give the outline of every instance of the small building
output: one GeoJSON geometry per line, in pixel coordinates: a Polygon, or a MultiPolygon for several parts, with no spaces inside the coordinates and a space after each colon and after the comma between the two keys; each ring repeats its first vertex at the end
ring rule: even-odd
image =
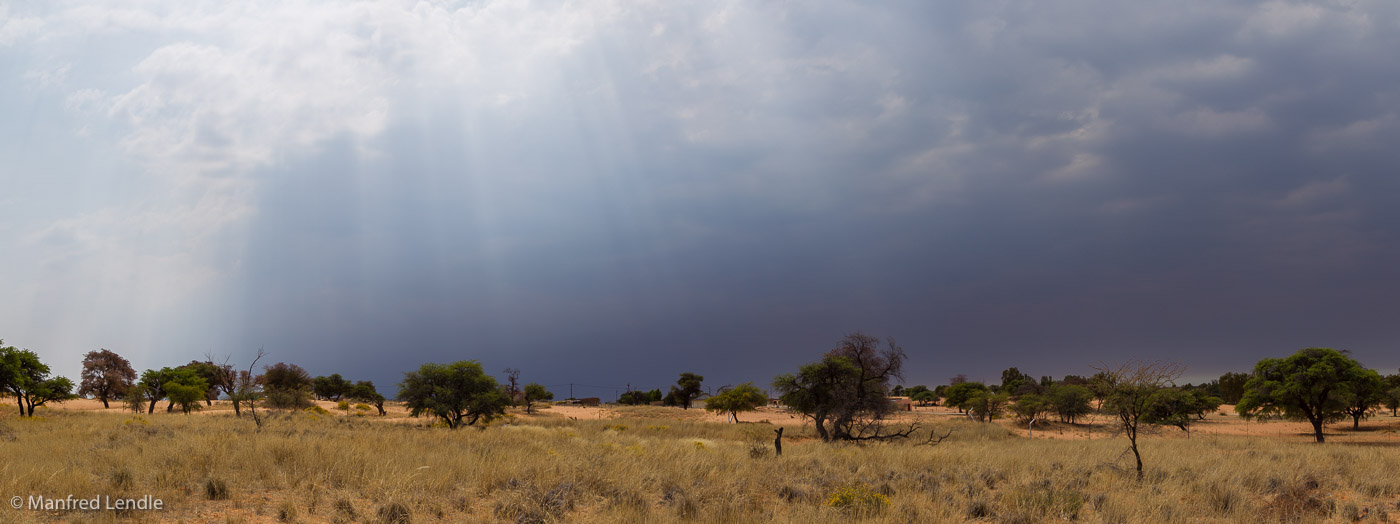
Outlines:
{"type": "Polygon", "coordinates": [[[913,406],[913,402],[911,398],[904,396],[889,397],[889,399],[896,411],[912,411],[913,406]]]}
{"type": "Polygon", "coordinates": [[[583,406],[588,407],[595,407],[600,406],[601,402],[600,398],[596,397],[589,397],[587,398],[582,398],[578,399],[578,403],[583,406]]]}

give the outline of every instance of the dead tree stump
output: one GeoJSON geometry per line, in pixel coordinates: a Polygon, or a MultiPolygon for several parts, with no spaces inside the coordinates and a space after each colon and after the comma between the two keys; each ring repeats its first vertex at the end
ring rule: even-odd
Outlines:
{"type": "Polygon", "coordinates": [[[781,441],[784,429],[781,427],[775,430],[776,436],[774,441],[776,456],[781,456],[782,452],[782,445],[781,441]]]}

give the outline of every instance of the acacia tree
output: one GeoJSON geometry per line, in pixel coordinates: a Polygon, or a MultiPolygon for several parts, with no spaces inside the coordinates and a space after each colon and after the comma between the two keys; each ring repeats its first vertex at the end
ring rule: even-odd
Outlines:
{"type": "Polygon", "coordinates": [[[628,391],[619,396],[617,403],[627,405],[640,405],[649,404],[653,402],[663,401],[663,395],[659,389],[654,389],[649,391],[642,391],[638,390],[628,391]]]}
{"type": "Polygon", "coordinates": [[[1103,366],[1096,368],[1099,372],[1095,377],[1102,388],[1104,397],[1102,402],[1104,409],[1116,416],[1117,424],[1130,441],[1130,448],[1135,457],[1137,476],[1140,481],[1143,477],[1143,464],[1138,443],[1140,424],[1148,419],[1158,393],[1165,388],[1173,386],[1175,381],[1184,371],[1179,364],[1157,362],[1153,363],[1131,362],[1115,367],[1103,366]]]}
{"type": "Polygon", "coordinates": [[[530,383],[525,385],[522,394],[523,400],[525,404],[527,413],[532,413],[532,403],[546,400],[550,400],[554,398],[554,394],[548,390],[545,386],[535,383],[530,383]]]}
{"type": "Polygon", "coordinates": [[[104,348],[97,351],[91,351],[85,355],[78,394],[84,396],[92,396],[102,401],[105,409],[110,407],[109,400],[123,397],[136,379],[136,373],[126,359],[111,351],[104,348]]]}
{"type": "Polygon", "coordinates": [[[1243,417],[1280,416],[1308,421],[1312,425],[1316,443],[1325,442],[1323,427],[1326,422],[1340,419],[1346,415],[1347,402],[1345,396],[1355,382],[1368,380],[1366,370],[1357,362],[1338,351],[1328,348],[1305,348],[1288,357],[1279,359],[1267,358],[1258,362],[1236,409],[1243,417]]]}
{"type": "Polygon", "coordinates": [[[479,362],[472,360],[446,364],[424,363],[418,371],[405,374],[404,381],[399,384],[400,389],[398,397],[410,410],[410,416],[416,417],[425,413],[442,419],[450,428],[455,429],[465,424],[472,425],[481,420],[489,421],[496,416],[504,414],[504,409],[510,403],[493,378],[484,373],[479,362]]]}
{"type": "Polygon", "coordinates": [[[1360,420],[1369,417],[1374,407],[1385,400],[1386,391],[1385,382],[1378,372],[1368,369],[1363,369],[1361,373],[1352,381],[1348,383],[1340,390],[1338,395],[1345,405],[1344,412],[1353,418],[1353,429],[1358,429],[1360,420]]]}
{"type": "Polygon", "coordinates": [[[991,422],[1005,410],[1010,401],[1010,395],[1004,392],[993,393],[989,390],[974,393],[971,397],[961,403],[961,406],[970,417],[982,422],[991,422]]]}
{"type": "Polygon", "coordinates": [[[1057,414],[1061,422],[1073,424],[1078,418],[1086,415],[1092,411],[1091,404],[1092,393],[1086,386],[1066,384],[1055,384],[1048,389],[1047,398],[1051,411],[1057,414]]]}
{"type": "Polygon", "coordinates": [[[192,411],[200,408],[199,402],[207,398],[208,385],[201,376],[194,375],[184,378],[184,382],[177,379],[165,384],[164,388],[172,403],[178,405],[184,414],[188,415],[192,411]]]}
{"type": "Polygon", "coordinates": [[[43,363],[33,351],[8,346],[0,348],[0,384],[4,391],[15,396],[20,416],[33,416],[35,408],[51,401],[58,402],[74,398],[72,381],[64,377],[49,377],[50,369],[48,365],[43,363]]]}
{"type": "Polygon", "coordinates": [[[386,399],[382,394],[378,393],[372,381],[358,381],[349,389],[349,392],[345,395],[354,400],[371,404],[376,407],[380,416],[387,415],[384,406],[386,399]]]}
{"type": "Polygon", "coordinates": [[[838,347],[827,353],[821,361],[803,366],[797,374],[782,375],[774,379],[773,385],[785,405],[811,419],[822,440],[880,440],[908,437],[916,428],[884,434],[881,421],[894,409],[887,397],[890,381],[902,378],[901,372],[905,354],[892,337],[888,339],[886,348],[880,350],[878,338],[857,332],[846,336],[838,347]]]}
{"type": "Polygon", "coordinates": [[[966,411],[968,401],[978,395],[989,391],[985,385],[979,382],[972,382],[965,381],[947,386],[944,391],[945,401],[945,405],[955,407],[961,412],[966,411]]]}
{"type": "Polygon", "coordinates": [[[176,404],[181,403],[182,410],[186,407],[183,403],[188,397],[191,388],[197,389],[201,397],[195,399],[195,403],[204,398],[208,389],[208,382],[196,372],[194,368],[186,366],[172,368],[167,366],[159,370],[147,370],[142,373],[138,391],[144,393],[146,398],[149,402],[148,414],[153,413],[156,405],[161,399],[168,399],[167,412],[173,411],[176,404]],[[170,388],[173,385],[179,386],[180,391],[178,395],[172,395],[170,388]]]}
{"type": "Polygon", "coordinates": [[[153,414],[156,404],[166,396],[163,385],[166,381],[165,374],[168,374],[171,368],[166,367],[159,370],[148,369],[142,372],[140,379],[132,393],[142,395],[148,404],[146,410],[148,414],[153,414]]]}
{"type": "Polygon", "coordinates": [[[1217,381],[1220,397],[1225,404],[1237,404],[1244,394],[1246,384],[1251,376],[1247,373],[1227,372],[1220,376],[1217,381]]]}
{"type": "Polygon", "coordinates": [[[332,374],[329,376],[320,376],[313,379],[312,391],[317,399],[330,401],[340,401],[353,386],[353,384],[345,379],[339,374],[332,374]]]}
{"type": "Polygon", "coordinates": [[[282,409],[294,409],[311,406],[310,398],[312,394],[313,380],[310,374],[303,368],[297,365],[280,362],[271,366],[266,366],[260,381],[263,387],[263,391],[268,405],[282,409]]]}
{"type": "Polygon", "coordinates": [[[192,361],[180,367],[181,368],[190,370],[195,376],[203,380],[205,385],[203,392],[203,399],[207,405],[212,406],[212,401],[217,399],[218,395],[218,389],[212,386],[219,380],[220,370],[219,366],[208,360],[204,361],[192,360],[192,361]]]}
{"type": "Polygon", "coordinates": [[[1397,410],[1400,410],[1400,387],[1396,387],[1387,390],[1383,399],[1383,402],[1386,409],[1392,409],[1392,417],[1397,416],[1397,410]]]}
{"type": "Polygon", "coordinates": [[[670,394],[684,409],[688,409],[703,390],[701,384],[704,378],[703,376],[688,372],[680,374],[677,385],[671,387],[670,394]]]}
{"type": "Polygon", "coordinates": [[[1186,432],[1189,436],[1191,423],[1204,418],[1206,413],[1219,407],[1222,402],[1220,398],[1207,395],[1204,391],[1167,388],[1155,393],[1144,419],[1148,423],[1174,426],[1186,432]]]}
{"type": "Polygon", "coordinates": [[[209,392],[211,397],[216,399],[221,392],[230,400],[235,412],[235,417],[241,417],[241,402],[235,399],[238,393],[239,377],[239,371],[234,369],[229,362],[231,356],[226,358],[222,364],[215,364],[212,355],[206,353],[206,361],[212,366],[210,370],[212,375],[209,381],[209,392]]]}
{"type": "Polygon", "coordinates": [[[135,383],[126,391],[122,398],[125,408],[135,413],[140,413],[145,410],[148,397],[146,386],[140,383],[135,383]]]}
{"type": "Polygon", "coordinates": [[[730,421],[738,422],[737,416],[739,412],[753,411],[767,402],[767,396],[751,382],[739,385],[706,399],[705,410],[717,413],[727,413],[730,421]]]}

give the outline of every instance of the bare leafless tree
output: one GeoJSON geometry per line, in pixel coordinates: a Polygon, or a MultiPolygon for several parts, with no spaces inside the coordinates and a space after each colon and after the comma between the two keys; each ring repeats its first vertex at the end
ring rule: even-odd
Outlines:
{"type": "Polygon", "coordinates": [[[512,404],[522,399],[519,379],[521,372],[518,368],[506,368],[504,371],[507,377],[506,393],[512,404]]]}
{"type": "Polygon", "coordinates": [[[254,374],[253,370],[259,360],[265,355],[264,351],[261,347],[247,370],[240,370],[233,374],[231,366],[227,367],[233,376],[229,379],[232,385],[232,391],[229,397],[234,406],[236,414],[240,413],[240,404],[246,404],[255,423],[260,428],[262,424],[262,418],[256,413],[256,402],[261,396],[261,385],[258,376],[254,374]]]}
{"type": "Polygon", "coordinates": [[[1116,366],[1101,364],[1093,368],[1103,376],[1105,396],[1103,407],[1116,417],[1119,428],[1130,441],[1130,448],[1136,460],[1137,477],[1140,481],[1143,476],[1143,464],[1138,444],[1140,424],[1151,408],[1154,395],[1163,388],[1172,387],[1185,369],[1179,363],[1130,361],[1116,366]]]}
{"type": "MultiPolygon", "coordinates": [[[[212,354],[206,353],[206,362],[212,365],[211,369],[213,377],[210,387],[211,397],[217,398],[220,391],[231,400],[235,398],[238,386],[238,373],[229,362],[232,356],[227,356],[222,363],[216,364],[212,354]]],[[[241,416],[240,402],[234,401],[233,406],[236,416],[241,416]]]]}

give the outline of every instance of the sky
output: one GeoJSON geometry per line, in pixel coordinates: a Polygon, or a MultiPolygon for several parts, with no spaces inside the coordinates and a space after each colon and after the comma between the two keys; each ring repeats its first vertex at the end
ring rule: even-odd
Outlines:
{"type": "Polygon", "coordinates": [[[374,380],[384,392],[423,363],[477,359],[493,374],[519,367],[522,381],[576,385],[575,396],[613,396],[621,387],[664,388],[682,372],[699,372],[710,386],[771,380],[819,357],[852,331],[895,338],[908,354],[905,384],[941,384],[957,373],[996,383],[1010,365],[1034,375],[1092,374],[1091,365],[1141,359],[1179,361],[1197,382],[1305,347],[1336,347],[1386,374],[1400,368],[1400,178],[1400,4],[1386,0],[1310,2],[1121,1],[851,2],[208,1],[0,2],[0,340],[34,350],[60,374],[76,378],[85,352],[111,348],[140,371],[207,357],[245,367],[258,350],[321,375],[374,380]]]}

